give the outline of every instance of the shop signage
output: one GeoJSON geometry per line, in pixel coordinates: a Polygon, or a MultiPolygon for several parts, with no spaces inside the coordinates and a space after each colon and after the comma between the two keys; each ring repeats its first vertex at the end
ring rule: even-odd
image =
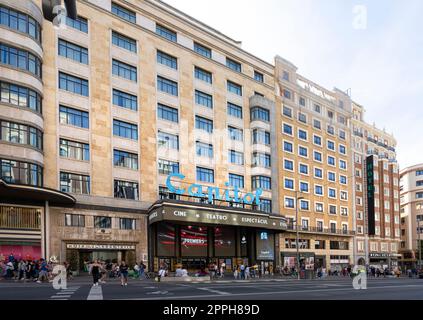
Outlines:
{"type": "MultiPolygon", "coordinates": [[[[255,191],[255,193],[248,193],[242,196],[239,192],[239,189],[236,185],[233,190],[225,189],[221,192],[220,188],[216,187],[207,187],[197,184],[192,184],[186,189],[182,189],[175,187],[172,183],[172,179],[184,180],[185,176],[178,173],[168,175],[166,182],[166,185],[170,193],[181,195],[187,194],[190,196],[207,198],[209,203],[213,203],[214,200],[223,200],[229,202],[237,203],[241,203],[251,205],[251,204],[260,205],[260,197],[263,192],[260,188],[255,191]],[[203,191],[203,188],[207,188],[207,191],[203,191]]],[[[229,184],[228,182],[224,184],[226,188],[229,188],[229,184]]]]}
{"type": "Polygon", "coordinates": [[[203,224],[215,224],[263,228],[275,230],[287,230],[286,220],[282,217],[275,217],[267,215],[251,214],[232,213],[219,211],[220,212],[214,212],[205,210],[173,207],[171,206],[164,206],[154,211],[149,214],[149,223],[152,224],[161,221],[176,221],[203,224]]]}
{"type": "Polygon", "coordinates": [[[371,258],[382,258],[397,257],[397,255],[396,254],[382,253],[370,253],[369,256],[371,258]]]}
{"type": "Polygon", "coordinates": [[[135,250],[135,245],[125,245],[105,244],[67,244],[67,249],[80,249],[101,250],[135,250]]]}

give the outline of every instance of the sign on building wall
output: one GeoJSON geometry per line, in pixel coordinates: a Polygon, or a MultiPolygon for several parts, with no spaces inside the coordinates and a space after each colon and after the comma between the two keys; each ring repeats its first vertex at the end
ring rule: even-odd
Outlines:
{"type": "Polygon", "coordinates": [[[367,187],[367,206],[368,228],[368,235],[375,235],[375,201],[374,172],[374,161],[373,156],[368,156],[366,159],[366,165],[367,187]]]}

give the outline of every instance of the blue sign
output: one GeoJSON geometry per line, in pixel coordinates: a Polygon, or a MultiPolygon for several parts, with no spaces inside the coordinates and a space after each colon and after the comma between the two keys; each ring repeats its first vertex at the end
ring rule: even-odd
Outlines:
{"type": "MultiPolygon", "coordinates": [[[[235,186],[233,190],[233,194],[231,197],[229,189],[225,189],[221,195],[221,190],[217,187],[207,187],[207,192],[203,194],[203,186],[198,184],[192,184],[186,189],[181,189],[176,187],[172,185],[172,179],[178,178],[176,179],[184,180],[185,176],[176,172],[175,174],[171,174],[167,177],[166,184],[169,192],[180,195],[188,194],[189,196],[198,197],[207,197],[209,203],[213,203],[213,200],[224,200],[229,202],[240,203],[251,205],[253,204],[260,205],[260,197],[263,192],[260,188],[255,191],[255,193],[248,193],[243,196],[239,194],[239,188],[235,186]]],[[[228,181],[224,186],[229,187],[228,181]]]]}

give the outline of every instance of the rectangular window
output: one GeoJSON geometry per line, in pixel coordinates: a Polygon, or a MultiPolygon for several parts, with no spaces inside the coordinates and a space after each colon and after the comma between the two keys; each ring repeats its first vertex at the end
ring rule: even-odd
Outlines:
{"type": "Polygon", "coordinates": [[[339,145],[339,153],[344,154],[345,156],[346,152],[346,147],[342,145],[339,145]]]}
{"type": "Polygon", "coordinates": [[[116,180],[114,182],[114,196],[115,198],[119,198],[133,200],[139,200],[139,187],[138,183],[116,180]]]}
{"type": "Polygon", "coordinates": [[[309,187],[308,183],[304,182],[300,182],[300,191],[306,193],[310,192],[309,191],[309,187]]]}
{"type": "Polygon", "coordinates": [[[137,82],[137,68],[128,64],[122,62],[117,60],[113,59],[112,66],[112,71],[113,75],[127,79],[131,81],[137,82]]]}
{"type": "Polygon", "coordinates": [[[228,127],[228,133],[231,140],[242,141],[243,141],[243,130],[241,129],[236,128],[229,126],[228,127]]]}
{"type": "Polygon", "coordinates": [[[178,123],[178,110],[174,108],[170,107],[160,104],[158,104],[157,113],[158,111],[158,118],[161,119],[178,123]]]}
{"type": "Polygon", "coordinates": [[[309,209],[309,202],[304,200],[300,200],[300,209],[306,211],[310,210],[309,209]]]}
{"type": "Polygon", "coordinates": [[[83,64],[88,64],[88,49],[72,43],[64,40],[63,39],[59,39],[58,46],[58,53],[59,55],[83,64]]]}
{"type": "Polygon", "coordinates": [[[196,144],[196,152],[197,156],[204,157],[213,158],[214,154],[213,150],[213,146],[212,144],[208,144],[197,141],[196,144]]]}
{"type": "Polygon", "coordinates": [[[252,179],[252,188],[255,190],[259,188],[263,189],[264,190],[271,190],[271,179],[270,177],[262,176],[253,176],[252,179]]]}
{"type": "Polygon", "coordinates": [[[42,108],[42,101],[41,97],[38,93],[33,90],[29,89],[25,87],[1,81],[0,82],[0,101],[4,103],[15,105],[15,106],[26,107],[41,114],[42,108]]]}
{"type": "Polygon", "coordinates": [[[170,41],[175,42],[177,42],[177,33],[170,29],[158,24],[156,24],[156,34],[157,34],[165,38],[170,41]]]}
{"type": "Polygon", "coordinates": [[[286,178],[285,177],[284,184],[285,188],[288,189],[293,190],[294,188],[294,180],[286,178]]]}
{"type": "Polygon", "coordinates": [[[323,178],[323,173],[322,169],[316,168],[314,170],[314,176],[317,178],[323,178]]]}
{"type": "Polygon", "coordinates": [[[115,167],[121,167],[130,169],[134,170],[138,170],[138,155],[136,154],[118,150],[114,149],[116,150],[113,150],[114,154],[114,162],[113,162],[115,167]]]}
{"type": "Polygon", "coordinates": [[[291,92],[289,90],[285,89],[283,89],[283,97],[287,99],[291,99],[291,92]]]}
{"type": "Polygon", "coordinates": [[[94,219],[94,227],[98,229],[111,229],[112,227],[112,219],[111,217],[99,216],[95,216],[94,219]]]}
{"type": "Polygon", "coordinates": [[[84,215],[72,214],[65,214],[65,226],[70,227],[85,227],[85,217],[84,215]]]}
{"type": "Polygon", "coordinates": [[[119,228],[122,230],[135,230],[136,228],[136,221],[135,219],[127,218],[119,218],[119,228]]]}
{"type": "Polygon", "coordinates": [[[285,141],[284,142],[284,151],[291,152],[292,154],[293,150],[293,144],[289,142],[285,141]]]}
{"type": "Polygon", "coordinates": [[[238,152],[233,150],[229,150],[228,153],[229,162],[232,164],[239,165],[244,165],[244,155],[242,152],[238,152]]]}
{"type": "Polygon", "coordinates": [[[64,172],[60,172],[60,191],[78,194],[90,194],[90,176],[68,173],[64,172]]]}
{"type": "Polygon", "coordinates": [[[328,156],[328,164],[332,166],[335,166],[335,158],[331,156],[328,156]]]}
{"type": "Polygon", "coordinates": [[[113,13],[118,16],[129,22],[136,23],[136,13],[117,4],[112,2],[112,13],[113,13]]]}
{"type": "Polygon", "coordinates": [[[113,104],[117,106],[118,106],[132,110],[137,111],[138,108],[137,103],[137,96],[115,89],[113,89],[113,104]]]}
{"type": "Polygon", "coordinates": [[[160,76],[157,76],[157,86],[158,90],[174,96],[178,96],[178,83],[174,81],[164,78],[160,76]]]}
{"type": "Polygon", "coordinates": [[[417,170],[416,172],[416,176],[422,176],[423,174],[423,170],[417,170]]]}
{"type": "Polygon", "coordinates": [[[329,205],[329,214],[336,215],[337,213],[337,207],[334,205],[329,205]]]}
{"type": "Polygon", "coordinates": [[[292,136],[293,132],[292,126],[287,124],[283,124],[283,132],[288,135],[292,136]]]}
{"type": "Polygon", "coordinates": [[[212,53],[211,49],[200,44],[196,42],[194,42],[194,51],[205,57],[210,59],[212,57],[212,53]]]}
{"type": "Polygon", "coordinates": [[[323,194],[323,187],[319,185],[315,185],[315,194],[318,195],[322,196],[323,194]]]}
{"type": "Polygon", "coordinates": [[[242,107],[229,102],[227,104],[227,111],[228,115],[238,118],[242,119],[243,117],[242,107]]]}
{"type": "Polygon", "coordinates": [[[89,116],[88,112],[78,110],[73,108],[67,107],[60,105],[59,110],[59,120],[61,124],[65,124],[75,126],[82,128],[89,128],[89,116]]]}
{"type": "Polygon", "coordinates": [[[178,69],[178,65],[177,58],[172,56],[168,54],[158,50],[157,53],[157,62],[168,67],[176,70],[178,69]]]}
{"type": "Polygon", "coordinates": [[[283,115],[287,117],[292,118],[292,109],[285,106],[283,108],[283,115]]]}
{"type": "Polygon", "coordinates": [[[293,161],[285,159],[284,162],[284,168],[287,170],[293,171],[294,170],[294,166],[293,161]]]}
{"type": "Polygon", "coordinates": [[[260,167],[269,168],[271,167],[271,155],[269,154],[254,152],[252,158],[252,166],[256,166],[260,167]]]}
{"type": "Polygon", "coordinates": [[[138,140],[138,126],[134,124],[132,124],[114,119],[113,122],[113,133],[115,136],[119,136],[125,138],[134,140],[138,140]]]}
{"type": "Polygon", "coordinates": [[[232,187],[237,187],[241,189],[245,188],[244,187],[244,176],[233,174],[230,173],[229,176],[229,186],[232,187]]]}
{"type": "Polygon", "coordinates": [[[259,208],[258,210],[266,213],[271,213],[272,211],[272,201],[268,199],[260,199],[260,203],[259,208]]]}
{"type": "Polygon", "coordinates": [[[90,160],[90,156],[89,145],[85,143],[81,143],[73,141],[62,139],[60,139],[60,156],[66,158],[78,160],[83,161],[88,161],[90,160]]]}
{"type": "Polygon", "coordinates": [[[314,129],[315,128],[320,130],[321,128],[321,122],[318,120],[314,119],[313,122],[314,129]]]}
{"type": "Polygon", "coordinates": [[[160,147],[164,147],[168,149],[180,150],[179,149],[179,137],[176,135],[171,134],[160,131],[158,133],[158,146],[160,147]]]}
{"type": "Polygon", "coordinates": [[[180,172],[179,162],[170,161],[168,160],[159,159],[158,164],[158,170],[159,174],[165,175],[176,174],[180,172]]]}
{"type": "Polygon", "coordinates": [[[307,116],[304,114],[300,112],[298,115],[298,120],[303,123],[307,123],[307,116]]]}
{"type": "Polygon", "coordinates": [[[196,175],[197,181],[209,183],[214,183],[214,170],[200,167],[197,167],[196,170],[196,175]]]}
{"type": "Polygon", "coordinates": [[[257,129],[254,129],[253,132],[253,144],[261,144],[270,145],[270,133],[266,131],[257,129]]]}
{"type": "Polygon", "coordinates": [[[137,44],[136,40],[132,39],[114,31],[112,31],[112,44],[132,52],[136,53],[137,51],[137,44]]]}
{"type": "Polygon", "coordinates": [[[194,74],[195,72],[195,78],[201,80],[210,84],[212,84],[212,73],[203,69],[199,68],[200,67],[195,67],[194,74]]]}
{"type": "Polygon", "coordinates": [[[295,200],[292,198],[285,197],[285,207],[288,208],[295,208],[295,200]]]}
{"type": "Polygon", "coordinates": [[[71,27],[79,31],[86,33],[88,33],[88,24],[87,19],[84,18],[79,16],[75,20],[67,16],[66,19],[66,25],[71,27]]]}
{"type": "Polygon", "coordinates": [[[321,146],[322,142],[322,141],[321,137],[314,135],[314,144],[321,146]]]}
{"type": "Polygon", "coordinates": [[[88,96],[89,94],[88,84],[88,80],[83,79],[63,73],[64,72],[59,72],[59,89],[65,90],[70,92],[84,96],[88,96]]]}
{"type": "Polygon", "coordinates": [[[198,90],[195,90],[195,100],[196,104],[204,106],[209,108],[213,108],[213,97],[210,95],[206,93],[202,92],[198,90]]]}
{"type": "Polygon", "coordinates": [[[229,58],[226,58],[226,66],[233,70],[237,72],[241,72],[241,65],[240,63],[229,58]]]}
{"type": "Polygon", "coordinates": [[[199,116],[196,116],[195,119],[195,125],[196,129],[203,130],[209,133],[212,133],[213,131],[213,121],[199,116]]]}
{"type": "Polygon", "coordinates": [[[228,80],[227,83],[227,88],[228,92],[233,93],[237,95],[242,96],[242,86],[228,80]]]}
{"type": "Polygon", "coordinates": [[[254,72],[254,79],[259,82],[262,82],[263,84],[264,80],[264,75],[262,73],[255,71],[254,72]]]}
{"type": "Polygon", "coordinates": [[[304,157],[308,157],[308,149],[305,147],[299,146],[299,155],[304,157]]]}
{"type": "Polygon", "coordinates": [[[299,99],[299,105],[301,106],[305,106],[306,105],[306,101],[305,98],[301,97],[299,99]]]}
{"type": "Polygon", "coordinates": [[[329,141],[328,139],[327,144],[327,148],[330,150],[335,151],[335,143],[333,141],[329,141]]]}
{"type": "Polygon", "coordinates": [[[308,165],[302,164],[300,164],[299,169],[299,170],[301,174],[308,175],[308,165]]]}
{"type": "Polygon", "coordinates": [[[307,140],[307,132],[303,130],[299,129],[298,134],[298,138],[303,140],[307,140]]]}
{"type": "Polygon", "coordinates": [[[252,121],[260,120],[262,121],[269,122],[270,120],[270,114],[269,110],[265,109],[261,107],[253,107],[250,112],[251,120],[252,121]]]}

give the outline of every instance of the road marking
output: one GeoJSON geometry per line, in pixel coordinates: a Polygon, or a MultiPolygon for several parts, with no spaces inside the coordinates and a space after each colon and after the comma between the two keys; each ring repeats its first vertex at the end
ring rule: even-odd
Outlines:
{"type": "Polygon", "coordinates": [[[92,286],[88,296],[87,299],[88,300],[103,300],[102,287],[98,285],[99,286],[92,286]]]}
{"type": "Polygon", "coordinates": [[[52,300],[67,300],[80,288],[78,287],[69,287],[69,288],[58,291],[54,295],[49,298],[52,300]]]}
{"type": "Polygon", "coordinates": [[[168,291],[154,291],[156,292],[151,292],[145,294],[152,295],[163,295],[168,294],[168,291]]]}
{"type": "Polygon", "coordinates": [[[72,296],[70,295],[60,295],[58,296],[51,296],[50,299],[63,298],[69,298],[72,296]]]}
{"type": "Polygon", "coordinates": [[[221,295],[226,295],[230,294],[230,293],[222,291],[216,290],[209,288],[197,288],[197,289],[210,292],[213,293],[215,293],[221,295]]]}

